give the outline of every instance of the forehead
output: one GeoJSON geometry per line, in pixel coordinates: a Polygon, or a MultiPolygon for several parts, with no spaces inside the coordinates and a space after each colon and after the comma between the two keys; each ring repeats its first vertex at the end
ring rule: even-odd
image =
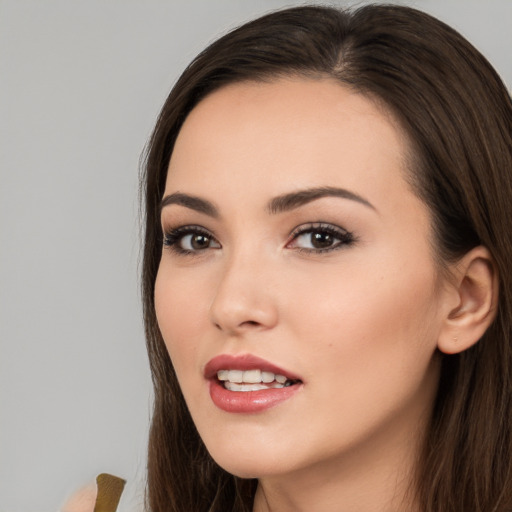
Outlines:
{"type": "Polygon", "coordinates": [[[170,162],[166,188],[166,193],[183,188],[192,193],[207,190],[221,181],[228,185],[224,192],[241,193],[240,187],[251,188],[255,194],[264,187],[268,193],[278,194],[288,192],[290,187],[297,188],[316,186],[342,186],[358,190],[365,189],[371,195],[384,187],[407,188],[403,178],[407,148],[406,138],[391,115],[379,104],[329,79],[298,79],[287,78],[264,83],[246,82],[229,85],[214,92],[199,103],[188,116],[178,136],[170,162]]]}

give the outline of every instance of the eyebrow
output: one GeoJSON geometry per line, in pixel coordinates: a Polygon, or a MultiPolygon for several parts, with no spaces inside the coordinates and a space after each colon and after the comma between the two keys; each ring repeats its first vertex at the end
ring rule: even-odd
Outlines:
{"type": "Polygon", "coordinates": [[[216,207],[209,201],[205,199],[180,192],[174,193],[164,197],[160,205],[160,210],[169,205],[174,204],[180,205],[185,207],[207,215],[214,218],[219,218],[219,213],[216,207]]]}
{"type": "MultiPolygon", "coordinates": [[[[336,197],[355,201],[376,211],[376,209],[369,201],[358,195],[346,189],[334,187],[317,187],[284,194],[270,200],[267,206],[267,211],[271,214],[277,214],[292,210],[316,200],[326,197],[336,197]]],[[[199,212],[217,219],[220,215],[218,210],[212,202],[202,198],[180,192],[176,192],[164,197],[160,205],[160,210],[169,205],[176,204],[199,212]]]]}
{"type": "Polygon", "coordinates": [[[377,211],[375,207],[367,200],[360,196],[344,188],[330,187],[318,187],[298,191],[282,195],[275,198],[270,201],[267,208],[270,213],[275,214],[285,212],[299,207],[321,198],[328,197],[338,197],[355,201],[377,211]]]}

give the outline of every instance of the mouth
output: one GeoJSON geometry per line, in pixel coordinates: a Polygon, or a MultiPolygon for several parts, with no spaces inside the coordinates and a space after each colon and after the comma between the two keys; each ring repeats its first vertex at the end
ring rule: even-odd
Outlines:
{"type": "Polygon", "coordinates": [[[260,412],[277,405],[291,398],[302,387],[303,381],[296,375],[256,356],[248,355],[236,356],[222,355],[214,358],[206,365],[204,373],[205,377],[209,382],[210,397],[215,405],[226,412],[237,413],[247,413],[260,412]]]}
{"type": "Polygon", "coordinates": [[[258,369],[247,370],[229,369],[217,370],[217,379],[226,390],[237,392],[244,392],[259,391],[271,389],[279,389],[297,384],[302,381],[288,378],[284,375],[258,369]]]}

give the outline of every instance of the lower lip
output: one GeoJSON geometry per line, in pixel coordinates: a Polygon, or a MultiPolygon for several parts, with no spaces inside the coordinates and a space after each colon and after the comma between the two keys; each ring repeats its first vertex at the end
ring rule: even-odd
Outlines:
{"type": "Polygon", "coordinates": [[[210,396],[214,404],[219,408],[227,412],[234,413],[255,413],[264,411],[273,407],[289,399],[298,391],[301,386],[297,384],[281,388],[275,388],[266,390],[250,391],[245,392],[241,391],[233,391],[227,390],[217,379],[212,379],[209,383],[210,396]]]}

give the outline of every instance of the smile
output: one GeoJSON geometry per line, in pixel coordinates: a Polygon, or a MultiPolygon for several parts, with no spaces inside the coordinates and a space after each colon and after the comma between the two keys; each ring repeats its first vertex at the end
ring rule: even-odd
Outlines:
{"type": "Polygon", "coordinates": [[[236,413],[249,413],[262,412],[291,398],[302,386],[302,380],[295,375],[272,364],[258,357],[250,355],[235,356],[227,355],[222,355],[214,358],[205,367],[205,377],[209,382],[209,390],[211,399],[217,407],[227,412],[236,413]]]}
{"type": "Polygon", "coordinates": [[[295,381],[287,378],[286,376],[258,369],[251,370],[219,370],[217,373],[217,379],[222,382],[225,388],[231,391],[240,392],[258,391],[270,389],[278,389],[293,385],[295,381]]]}

